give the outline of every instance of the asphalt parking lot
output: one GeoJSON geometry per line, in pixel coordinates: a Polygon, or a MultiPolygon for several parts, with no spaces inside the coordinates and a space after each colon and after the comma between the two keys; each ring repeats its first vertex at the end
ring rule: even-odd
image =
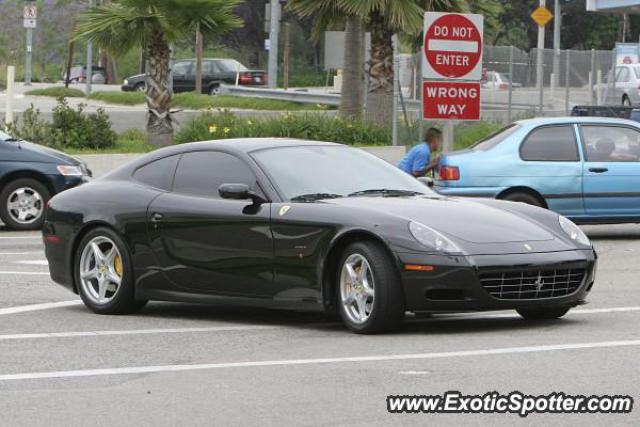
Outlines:
{"type": "Polygon", "coordinates": [[[152,302],[140,313],[129,316],[97,316],[84,309],[75,296],[50,281],[39,233],[0,232],[0,425],[56,425],[75,426],[98,425],[223,425],[352,425],[576,425],[638,425],[638,409],[627,415],[572,415],[534,414],[524,419],[514,415],[388,414],[386,407],[387,395],[439,394],[454,389],[466,394],[482,394],[494,390],[505,394],[515,390],[530,394],[563,393],[589,395],[630,395],[639,400],[640,332],[640,225],[584,227],[593,240],[600,257],[598,277],[588,305],[576,309],[561,320],[534,324],[523,321],[513,312],[438,316],[422,319],[409,318],[399,333],[375,336],[356,336],[320,314],[152,302]]]}

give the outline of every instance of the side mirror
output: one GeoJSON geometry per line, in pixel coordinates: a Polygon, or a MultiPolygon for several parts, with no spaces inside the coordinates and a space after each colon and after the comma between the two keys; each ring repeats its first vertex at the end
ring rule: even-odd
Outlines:
{"type": "Polygon", "coordinates": [[[428,177],[418,177],[417,179],[422,183],[428,187],[431,188],[434,186],[434,182],[432,178],[428,177]]]}
{"type": "Polygon", "coordinates": [[[218,192],[221,198],[225,199],[238,200],[242,200],[251,199],[254,204],[261,204],[267,202],[264,198],[252,191],[247,184],[223,184],[218,188],[218,192]]]}

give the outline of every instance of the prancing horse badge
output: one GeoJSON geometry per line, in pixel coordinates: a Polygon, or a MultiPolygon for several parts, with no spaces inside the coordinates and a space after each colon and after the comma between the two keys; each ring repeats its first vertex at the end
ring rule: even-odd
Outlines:
{"type": "Polygon", "coordinates": [[[287,205],[285,205],[281,207],[279,211],[279,215],[282,216],[284,215],[290,210],[291,206],[287,205]]]}

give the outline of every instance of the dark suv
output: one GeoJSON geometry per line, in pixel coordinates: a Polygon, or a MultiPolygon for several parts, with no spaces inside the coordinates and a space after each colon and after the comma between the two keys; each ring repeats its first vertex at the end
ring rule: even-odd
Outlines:
{"type": "MultiPolygon", "coordinates": [[[[235,84],[237,79],[238,84],[243,85],[265,85],[267,82],[267,75],[265,71],[259,70],[250,70],[239,62],[233,59],[204,59],[202,66],[202,92],[213,95],[219,93],[221,84],[235,84]]],[[[173,89],[175,93],[183,92],[187,92],[195,90],[195,59],[190,59],[177,61],[173,67],[173,89]]],[[[125,79],[122,86],[123,91],[145,91],[145,74],[139,74],[125,79]]]]}
{"type": "Polygon", "coordinates": [[[49,199],[54,195],[64,190],[78,185],[90,180],[91,173],[81,161],[58,151],[24,141],[17,140],[0,131],[0,219],[9,229],[20,230],[31,230],[41,228],[44,218],[44,209],[49,199]]]}

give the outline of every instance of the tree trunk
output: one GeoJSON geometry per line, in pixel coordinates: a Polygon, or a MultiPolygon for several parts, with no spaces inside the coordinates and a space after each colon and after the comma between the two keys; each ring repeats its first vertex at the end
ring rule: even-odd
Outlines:
{"type": "Polygon", "coordinates": [[[364,58],[363,29],[362,17],[352,16],[347,18],[346,24],[345,35],[344,72],[343,77],[339,115],[342,119],[358,120],[362,120],[363,100],[364,87],[363,72],[364,58]]]}
{"type": "Polygon", "coordinates": [[[389,126],[390,127],[392,123],[393,93],[393,53],[392,32],[386,24],[385,19],[378,11],[372,13],[370,17],[371,39],[371,46],[369,66],[369,83],[366,114],[365,117],[367,121],[389,126]]]}
{"type": "Polygon", "coordinates": [[[170,49],[161,31],[153,31],[150,37],[147,49],[147,55],[149,67],[146,76],[146,96],[148,108],[147,121],[147,142],[154,145],[169,145],[173,143],[173,123],[170,112],[172,92],[171,92],[169,79],[170,75],[170,49]]]}
{"type": "Polygon", "coordinates": [[[69,88],[70,78],[71,78],[70,74],[73,62],[74,51],[74,47],[75,45],[73,40],[69,43],[68,58],[67,56],[66,71],[65,84],[65,88],[69,88]]]}
{"type": "Polygon", "coordinates": [[[202,91],[202,73],[203,51],[203,36],[198,25],[198,29],[196,31],[196,44],[195,48],[196,52],[195,75],[195,92],[201,95],[202,91]]]}

